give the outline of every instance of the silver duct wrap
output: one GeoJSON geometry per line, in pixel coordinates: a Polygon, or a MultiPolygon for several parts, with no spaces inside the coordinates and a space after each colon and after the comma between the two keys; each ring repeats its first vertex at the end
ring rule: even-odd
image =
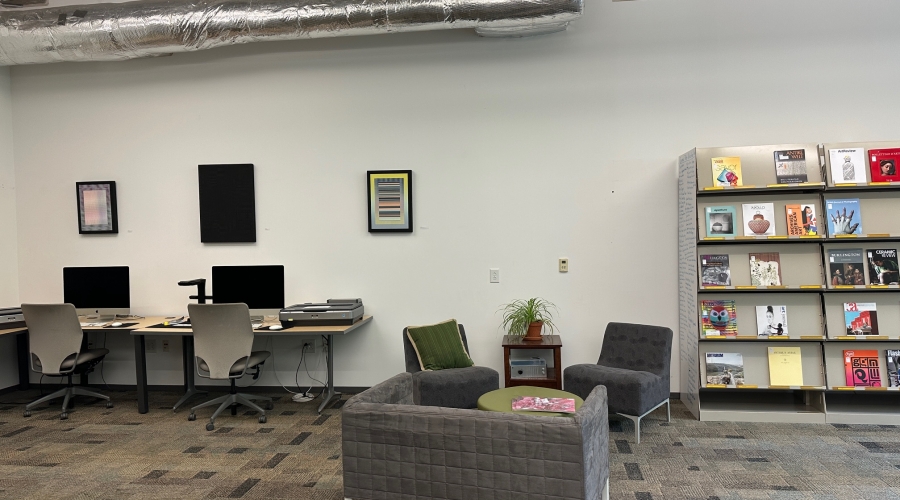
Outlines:
{"type": "Polygon", "coordinates": [[[484,36],[521,36],[562,30],[582,13],[584,0],[358,0],[354,2],[347,0],[203,0],[192,2],[156,0],[0,12],[0,65],[32,64],[69,61],[113,61],[208,49],[226,45],[255,42],[461,28],[474,28],[484,36]]]}

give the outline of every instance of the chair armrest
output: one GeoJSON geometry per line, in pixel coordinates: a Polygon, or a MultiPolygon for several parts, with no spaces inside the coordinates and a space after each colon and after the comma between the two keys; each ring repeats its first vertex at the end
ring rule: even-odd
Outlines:
{"type": "Polygon", "coordinates": [[[607,395],[606,386],[596,386],[585,400],[583,405],[576,413],[574,419],[581,425],[583,446],[583,458],[585,478],[585,499],[601,498],[601,492],[609,477],[609,431],[607,395]],[[588,478],[596,478],[596,481],[588,478]]]}

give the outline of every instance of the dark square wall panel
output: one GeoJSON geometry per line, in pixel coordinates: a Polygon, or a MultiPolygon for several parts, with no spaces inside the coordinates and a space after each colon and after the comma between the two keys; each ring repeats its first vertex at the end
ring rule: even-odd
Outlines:
{"type": "Polygon", "coordinates": [[[220,164],[216,165],[198,165],[201,238],[202,243],[221,243],[256,242],[254,178],[254,169],[252,164],[220,164]]]}

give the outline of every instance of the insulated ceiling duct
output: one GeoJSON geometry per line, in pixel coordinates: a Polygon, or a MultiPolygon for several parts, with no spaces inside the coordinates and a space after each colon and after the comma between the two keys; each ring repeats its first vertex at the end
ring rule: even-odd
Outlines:
{"type": "Polygon", "coordinates": [[[157,0],[141,0],[125,3],[114,3],[0,12],[0,65],[32,64],[71,61],[113,61],[200,50],[240,43],[462,28],[474,28],[481,36],[523,36],[564,30],[569,22],[580,17],[583,9],[583,0],[309,0],[200,0],[192,2],[157,0]]]}

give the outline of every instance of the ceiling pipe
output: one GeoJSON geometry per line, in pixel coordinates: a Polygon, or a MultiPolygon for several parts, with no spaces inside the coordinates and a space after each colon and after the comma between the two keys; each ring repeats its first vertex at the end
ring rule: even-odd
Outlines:
{"type": "Polygon", "coordinates": [[[0,65],[12,65],[75,61],[113,61],[201,50],[242,43],[464,28],[474,29],[482,36],[525,36],[565,30],[569,22],[581,17],[584,0],[355,0],[200,0],[191,2],[159,0],[139,0],[125,3],[114,3],[14,11],[0,13],[0,65]]]}

